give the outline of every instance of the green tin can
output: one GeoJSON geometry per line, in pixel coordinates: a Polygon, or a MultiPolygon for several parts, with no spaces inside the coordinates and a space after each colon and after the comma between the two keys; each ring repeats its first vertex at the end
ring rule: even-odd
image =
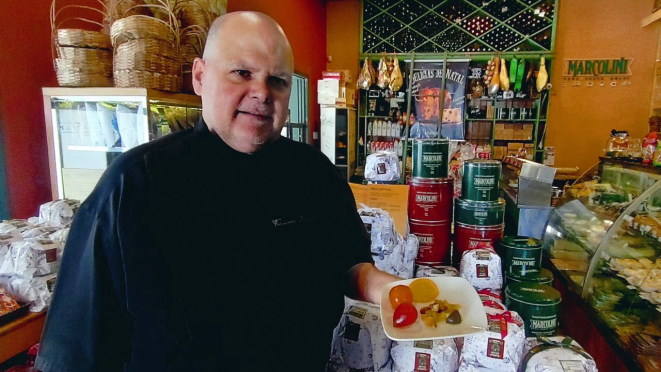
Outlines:
{"type": "Polygon", "coordinates": [[[496,201],[479,202],[461,199],[457,198],[455,201],[455,207],[454,211],[455,221],[464,224],[478,226],[489,226],[504,224],[505,202],[502,198],[496,201]]]}
{"type": "Polygon", "coordinates": [[[508,285],[505,291],[506,301],[506,307],[510,310],[515,311],[523,318],[525,325],[525,332],[527,337],[546,336],[550,336],[554,335],[557,329],[558,315],[560,307],[561,295],[557,290],[552,287],[547,285],[534,283],[521,282],[508,285]]]}
{"type": "Polygon", "coordinates": [[[511,273],[524,274],[528,271],[538,272],[541,268],[542,254],[542,242],[538,239],[521,236],[505,236],[500,243],[500,255],[505,257],[503,264],[505,273],[511,273]]]}
{"type": "Polygon", "coordinates": [[[449,139],[412,139],[412,176],[424,178],[443,178],[447,177],[448,171],[449,139]]]}
{"type": "Polygon", "coordinates": [[[463,165],[462,188],[462,199],[474,201],[497,201],[499,197],[499,183],[501,172],[501,162],[495,160],[475,159],[465,161],[463,165]]]}
{"type": "Polygon", "coordinates": [[[548,270],[543,268],[541,270],[535,271],[531,270],[523,274],[514,273],[508,272],[505,273],[505,283],[504,287],[506,288],[508,284],[522,282],[539,284],[551,286],[554,278],[552,273],[548,270]]]}

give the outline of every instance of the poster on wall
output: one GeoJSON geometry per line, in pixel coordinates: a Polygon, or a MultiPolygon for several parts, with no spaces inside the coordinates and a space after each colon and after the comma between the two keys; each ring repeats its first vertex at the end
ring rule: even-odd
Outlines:
{"type": "Polygon", "coordinates": [[[445,92],[441,98],[443,75],[443,62],[416,62],[412,78],[412,95],[415,99],[416,121],[425,125],[437,133],[439,122],[441,126],[441,135],[446,138],[458,140],[464,140],[464,119],[466,80],[469,62],[449,62],[446,72],[445,92]]]}

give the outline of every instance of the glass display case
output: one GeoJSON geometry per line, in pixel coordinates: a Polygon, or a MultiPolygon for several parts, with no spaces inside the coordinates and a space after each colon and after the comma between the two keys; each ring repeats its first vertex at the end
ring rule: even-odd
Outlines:
{"type": "Polygon", "coordinates": [[[201,113],[201,102],[198,96],[183,94],[172,94],[145,88],[43,88],[45,118],[53,198],[69,198],[83,200],[88,196],[109,164],[122,153],[136,146],[176,131],[194,127],[201,113]]]}
{"type": "Polygon", "coordinates": [[[547,226],[544,242],[545,253],[555,272],[561,276],[568,289],[581,297],[589,309],[590,315],[601,332],[617,350],[630,370],[658,371],[661,367],[661,269],[661,170],[654,167],[603,157],[600,162],[582,176],[565,194],[559,205],[553,212],[547,226]]]}

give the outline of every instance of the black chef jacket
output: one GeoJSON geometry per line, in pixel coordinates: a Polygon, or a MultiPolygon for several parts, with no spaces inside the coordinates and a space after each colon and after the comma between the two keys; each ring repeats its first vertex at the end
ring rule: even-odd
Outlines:
{"type": "Polygon", "coordinates": [[[256,154],[239,153],[227,145],[201,121],[194,129],[179,132],[128,151],[112,163],[74,218],[47,319],[36,367],[44,372],[65,371],[321,371],[329,355],[332,332],[342,314],[344,274],[355,264],[371,261],[369,239],[359,216],[349,187],[327,157],[311,147],[282,137],[256,154]]]}

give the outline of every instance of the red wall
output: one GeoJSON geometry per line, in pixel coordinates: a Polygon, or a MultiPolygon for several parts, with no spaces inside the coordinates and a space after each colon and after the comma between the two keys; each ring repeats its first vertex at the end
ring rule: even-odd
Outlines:
{"type": "Polygon", "coordinates": [[[246,0],[228,0],[228,12],[246,10],[263,12],[271,17],[279,23],[285,32],[293,49],[295,61],[295,72],[309,78],[310,108],[309,106],[310,140],[313,133],[319,131],[320,111],[317,102],[317,80],[321,78],[321,74],[326,68],[326,5],[324,0],[288,0],[284,1],[246,0]]]}
{"type": "Polygon", "coordinates": [[[11,216],[17,218],[22,218],[37,215],[38,205],[50,199],[50,184],[41,87],[56,85],[50,46],[50,27],[49,14],[50,0],[32,0],[30,1],[3,1],[0,16],[0,122],[3,140],[2,144],[6,159],[7,191],[11,216]]]}
{"type": "MultiPolygon", "coordinates": [[[[0,14],[0,128],[2,136],[2,149],[6,156],[7,189],[11,218],[24,218],[37,214],[38,206],[51,199],[48,159],[41,87],[57,86],[52,60],[50,45],[50,28],[49,11],[51,0],[30,0],[26,1],[2,1],[3,8],[0,14]]],[[[310,134],[319,130],[319,107],[316,103],[316,82],[326,65],[326,9],[324,0],[299,0],[277,1],[249,0],[229,0],[229,11],[252,10],[266,13],[280,23],[291,42],[295,57],[295,71],[309,78],[310,104],[310,134]]],[[[91,5],[88,0],[58,0],[58,6],[74,3],[91,5]]]]}

